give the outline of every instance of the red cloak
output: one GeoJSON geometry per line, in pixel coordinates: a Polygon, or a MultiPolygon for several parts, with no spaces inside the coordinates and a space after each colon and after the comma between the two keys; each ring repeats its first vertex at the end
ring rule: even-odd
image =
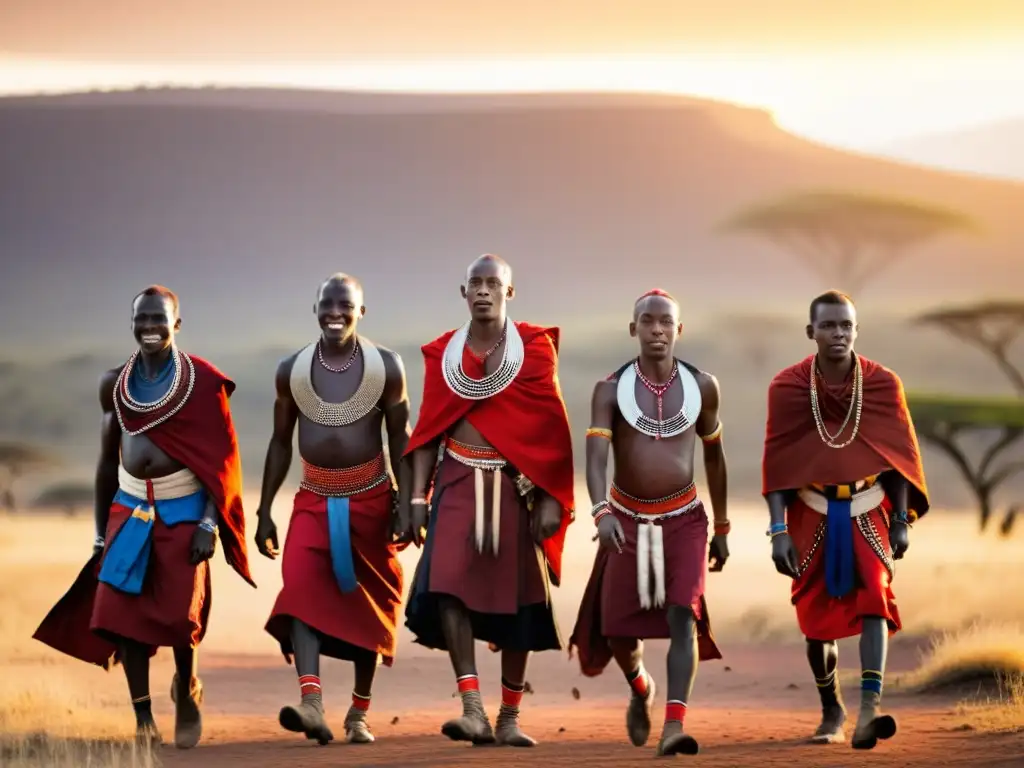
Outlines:
{"type": "MultiPolygon", "coordinates": [[[[892,370],[859,355],[863,378],[863,405],[858,435],[850,445],[840,449],[829,448],[820,438],[811,407],[810,395],[811,377],[815,358],[812,354],[801,362],[779,372],[769,386],[767,419],[762,466],[762,493],[802,488],[812,484],[835,484],[851,482],[888,470],[895,470],[908,481],[908,510],[921,517],[929,510],[929,501],[918,440],[908,408],[901,380],[892,370]]],[[[849,410],[853,375],[840,385],[828,385],[818,378],[819,403],[827,432],[835,434],[849,410]]],[[[848,440],[851,426],[847,426],[836,442],[848,440]]]]}
{"type": "MultiPolygon", "coordinates": [[[[560,584],[562,558],[567,528],[574,516],[574,481],[571,435],[567,412],[557,378],[557,357],[560,332],[557,327],[546,328],[516,321],[524,346],[524,361],[519,374],[505,390],[485,400],[467,400],[451,391],[442,375],[442,360],[446,346],[456,330],[449,331],[423,347],[425,370],[423,395],[416,424],[406,448],[407,455],[439,438],[461,419],[466,418],[494,448],[538,487],[558,501],[563,511],[561,528],[542,544],[553,584],[560,584]]],[[[463,369],[469,377],[484,377],[484,363],[467,348],[463,352],[463,369]]]]}
{"type": "MultiPolygon", "coordinates": [[[[249,570],[242,498],[241,457],[228,401],[236,385],[208,361],[189,355],[194,373],[191,393],[177,411],[182,397],[176,396],[162,409],[146,414],[139,414],[118,405],[125,430],[134,431],[173,411],[173,415],[144,433],[155,445],[172,458],[191,470],[216,503],[219,513],[219,533],[225,559],[246,582],[256,587],[249,570]]],[[[90,632],[89,627],[98,581],[99,557],[94,556],[81,571],[73,585],[42,621],[33,638],[82,660],[108,668],[115,651],[114,645],[90,632]]]]}

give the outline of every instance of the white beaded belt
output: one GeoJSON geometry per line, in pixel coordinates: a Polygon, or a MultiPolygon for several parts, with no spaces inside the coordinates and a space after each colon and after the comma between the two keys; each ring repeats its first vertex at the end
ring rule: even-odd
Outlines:
{"type": "Polygon", "coordinates": [[[689,513],[701,503],[697,497],[677,509],[655,515],[642,514],[634,512],[612,498],[608,502],[619,512],[637,522],[637,584],[639,601],[642,609],[660,608],[664,606],[666,601],[665,564],[662,521],[689,513]],[[650,580],[652,570],[654,575],[653,596],[650,580]]]}
{"type": "MultiPolygon", "coordinates": [[[[876,485],[854,494],[849,498],[851,518],[859,517],[879,507],[883,502],[885,495],[882,485],[876,485]]],[[[798,490],[798,497],[804,504],[819,514],[827,515],[829,499],[825,496],[810,489],[805,488],[798,490]]]]}
{"type": "Polygon", "coordinates": [[[505,459],[470,458],[456,453],[450,447],[446,449],[446,454],[456,461],[474,470],[475,500],[475,539],[477,551],[482,553],[484,548],[485,511],[484,494],[484,472],[493,472],[491,522],[491,549],[496,557],[499,551],[502,471],[507,464],[505,459]]]}
{"type": "MultiPolygon", "coordinates": [[[[185,497],[202,490],[202,486],[198,479],[192,471],[186,468],[166,476],[149,479],[152,486],[154,500],[167,500],[185,497]]],[[[136,478],[126,471],[123,465],[119,465],[118,472],[119,487],[126,493],[137,498],[144,499],[148,498],[146,479],[136,478]]]]}

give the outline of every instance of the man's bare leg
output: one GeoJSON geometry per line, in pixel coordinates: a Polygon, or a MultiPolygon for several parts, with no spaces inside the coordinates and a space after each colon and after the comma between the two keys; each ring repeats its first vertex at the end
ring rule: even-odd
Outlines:
{"type": "Polygon", "coordinates": [[[142,746],[159,745],[163,742],[152,714],[149,676],[150,664],[149,648],[131,640],[123,639],[120,644],[123,665],[136,719],[136,741],[142,746]]]}
{"type": "Polygon", "coordinates": [[[346,741],[353,743],[371,743],[376,740],[368,726],[366,719],[371,700],[372,687],[377,667],[377,653],[368,650],[359,653],[354,662],[354,687],[352,697],[352,704],[345,718],[346,741]]]}
{"type": "Polygon", "coordinates": [[[887,622],[883,617],[863,617],[860,641],[860,656],[862,671],[861,696],[861,705],[857,723],[852,740],[852,748],[857,749],[873,749],[879,739],[889,739],[896,734],[896,723],[894,717],[880,714],[880,704],[887,653],[888,637],[887,622]]]}
{"type": "Polygon", "coordinates": [[[649,739],[651,728],[651,719],[653,703],[655,698],[655,685],[643,666],[643,645],[641,640],[630,638],[609,638],[609,642],[615,661],[623,672],[632,692],[631,698],[627,710],[626,721],[627,733],[631,743],[638,747],[644,746],[649,739]]]}
{"type": "Polygon", "coordinates": [[[462,701],[463,716],[445,722],[442,727],[442,734],[455,741],[470,741],[476,744],[493,743],[495,739],[493,730],[483,706],[475,663],[474,639],[469,615],[462,602],[448,595],[439,597],[442,628],[462,701]]]}
{"type": "Polygon", "coordinates": [[[502,650],[502,701],[496,722],[495,737],[499,744],[518,747],[533,747],[537,742],[520,730],[519,721],[520,706],[525,686],[525,676],[530,652],[506,650],[502,650]]]}
{"type": "Polygon", "coordinates": [[[657,755],[697,754],[699,748],[696,740],[684,733],[683,725],[688,701],[696,676],[698,659],[696,623],[692,610],[683,606],[669,606],[667,612],[671,638],[667,661],[668,686],[665,723],[657,751],[657,755]]]}
{"type": "Polygon", "coordinates": [[[201,705],[203,698],[202,684],[198,677],[198,649],[191,647],[173,648],[176,671],[171,685],[171,696],[176,706],[175,735],[175,746],[180,749],[186,749],[194,747],[200,742],[202,731],[201,705]]]}
{"type": "Polygon", "coordinates": [[[806,648],[807,658],[814,676],[822,707],[822,720],[810,741],[816,743],[841,743],[845,738],[843,727],[846,720],[846,711],[842,701],[837,669],[838,659],[838,643],[834,641],[824,641],[807,639],[806,648]]]}
{"type": "Polygon", "coordinates": [[[279,712],[279,722],[284,729],[294,732],[304,733],[307,739],[316,740],[320,745],[325,745],[334,739],[333,734],[325,722],[319,666],[320,650],[320,639],[314,630],[300,620],[293,618],[290,635],[293,648],[293,655],[300,688],[301,700],[298,706],[284,706],[279,712]]]}

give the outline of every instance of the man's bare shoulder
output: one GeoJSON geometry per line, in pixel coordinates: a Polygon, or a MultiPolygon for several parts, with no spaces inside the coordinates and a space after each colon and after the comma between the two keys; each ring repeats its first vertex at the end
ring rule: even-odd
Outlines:
{"type": "Polygon", "coordinates": [[[603,379],[595,382],[593,393],[595,399],[601,399],[614,400],[617,395],[617,381],[609,379],[603,379]]]}
{"type": "Polygon", "coordinates": [[[393,375],[404,375],[404,362],[401,357],[400,354],[389,348],[379,345],[375,345],[381,356],[389,379],[393,375]]]}
{"type": "Polygon", "coordinates": [[[106,371],[100,376],[99,383],[99,399],[102,406],[105,411],[112,411],[114,407],[114,394],[116,383],[125,366],[123,364],[106,371]]]}
{"type": "Polygon", "coordinates": [[[283,396],[291,396],[291,376],[295,361],[303,349],[300,349],[291,354],[279,361],[275,375],[275,384],[278,395],[283,396]]]}

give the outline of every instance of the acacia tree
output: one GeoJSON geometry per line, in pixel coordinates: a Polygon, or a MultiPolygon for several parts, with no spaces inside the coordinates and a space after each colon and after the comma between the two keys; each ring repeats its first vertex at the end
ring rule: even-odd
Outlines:
{"type": "Polygon", "coordinates": [[[969,217],[956,211],[921,201],[868,193],[847,191],[805,191],[755,205],[740,212],[721,225],[725,231],[754,233],[765,237],[790,252],[830,283],[840,285],[848,292],[858,294],[867,283],[908,253],[911,248],[951,232],[976,230],[976,223],[969,217]]]}
{"type": "Polygon", "coordinates": [[[39,448],[25,443],[7,442],[0,444],[0,504],[9,512],[14,511],[16,507],[13,486],[16,481],[30,470],[55,466],[59,463],[53,456],[39,448]]]}
{"type": "MultiPolygon", "coordinates": [[[[1024,398],[970,398],[942,395],[910,394],[908,400],[915,426],[920,436],[943,451],[955,465],[976,498],[982,532],[986,529],[994,510],[994,494],[999,487],[1024,469],[1024,460],[1012,457],[1011,450],[1024,438],[1024,398]],[[984,442],[988,438],[977,463],[970,460],[966,441],[984,442]]],[[[1015,508],[1010,508],[1001,533],[1008,534],[1015,515],[1015,508]]]]}
{"type": "Polygon", "coordinates": [[[1010,359],[1010,349],[1024,332],[1024,301],[1015,300],[981,302],[957,307],[937,309],[919,316],[916,322],[937,326],[955,337],[975,346],[988,354],[1008,378],[1018,397],[1024,398],[1024,371],[1010,359]]]}

